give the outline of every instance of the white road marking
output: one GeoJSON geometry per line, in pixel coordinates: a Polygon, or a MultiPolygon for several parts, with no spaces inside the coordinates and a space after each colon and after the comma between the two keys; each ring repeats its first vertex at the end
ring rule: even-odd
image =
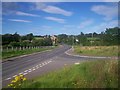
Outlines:
{"type": "MultiPolygon", "coordinates": [[[[26,72],[31,72],[39,68],[40,67],[42,67],[46,65],[51,62],[52,62],[52,59],[50,59],[50,60],[39,64],[34,67],[33,67],[30,69],[26,70],[23,72],[19,73],[19,76],[21,74],[25,75],[29,73],[26,72]]],[[[4,80],[10,80],[12,78],[10,77],[8,78],[4,80]]],[[[15,75],[11,77],[16,77],[18,75],[15,75]]]]}
{"type": "Polygon", "coordinates": [[[44,62],[47,64],[48,64],[48,62],[44,62]]]}
{"type": "Polygon", "coordinates": [[[44,66],[39,66],[42,67],[44,66]]]}
{"type": "Polygon", "coordinates": [[[35,70],[37,69],[33,69],[33,71],[35,70]]]}
{"type": "Polygon", "coordinates": [[[23,71],[25,72],[29,71],[27,70],[23,71]]]}
{"type": "Polygon", "coordinates": [[[18,76],[16,75],[12,76],[14,77],[18,76]]]}
{"type": "Polygon", "coordinates": [[[35,68],[34,66],[33,68],[35,68]]]}
{"type": "Polygon", "coordinates": [[[44,65],[44,63],[41,64],[44,65]]]}
{"type": "Polygon", "coordinates": [[[19,75],[24,73],[22,72],[20,73],[19,74],[19,75]]]}
{"type": "Polygon", "coordinates": [[[74,64],[76,64],[77,65],[81,63],[78,62],[74,64]]]}
{"type": "Polygon", "coordinates": [[[31,69],[28,70],[31,71],[31,69]]]}
{"type": "Polygon", "coordinates": [[[30,72],[31,72],[31,70],[27,71],[30,72]]]}
{"type": "Polygon", "coordinates": [[[38,67],[38,65],[35,66],[38,67]]]}
{"type": "Polygon", "coordinates": [[[27,73],[23,73],[23,75],[29,74],[27,73]]]}
{"type": "Polygon", "coordinates": [[[6,79],[4,80],[10,80],[12,78],[10,77],[6,79]]]}
{"type": "Polygon", "coordinates": [[[37,70],[39,67],[36,67],[37,70]]]}

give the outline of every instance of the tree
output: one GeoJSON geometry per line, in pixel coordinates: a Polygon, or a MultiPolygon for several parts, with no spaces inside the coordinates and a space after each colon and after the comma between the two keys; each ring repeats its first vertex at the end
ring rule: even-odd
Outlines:
{"type": "Polygon", "coordinates": [[[5,34],[3,35],[2,36],[2,45],[4,45],[9,44],[9,43],[14,41],[14,38],[12,34],[5,34]]]}
{"type": "Polygon", "coordinates": [[[13,37],[15,42],[19,42],[20,40],[20,36],[21,35],[17,34],[17,31],[14,35],[13,33],[13,37]]]}
{"type": "Polygon", "coordinates": [[[20,47],[20,42],[17,42],[13,41],[15,42],[10,42],[10,44],[9,45],[13,47],[20,47]]]}
{"type": "Polygon", "coordinates": [[[34,37],[32,33],[26,35],[27,40],[31,41],[34,37]]]}
{"type": "Polygon", "coordinates": [[[102,39],[104,44],[107,45],[118,45],[119,44],[118,40],[119,42],[118,37],[119,39],[119,34],[120,28],[116,27],[114,28],[106,28],[106,30],[102,36],[101,39],[102,39]]]}
{"type": "Polygon", "coordinates": [[[62,34],[58,35],[58,42],[61,43],[67,43],[68,39],[68,36],[65,34],[62,34]]]}

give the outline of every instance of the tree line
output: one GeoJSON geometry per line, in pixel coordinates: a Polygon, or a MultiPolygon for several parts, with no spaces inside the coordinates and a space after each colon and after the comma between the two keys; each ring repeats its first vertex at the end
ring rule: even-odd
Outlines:
{"type": "Polygon", "coordinates": [[[106,46],[111,45],[120,45],[120,38],[119,40],[120,36],[120,29],[119,27],[116,27],[112,28],[105,28],[107,29],[103,32],[99,33],[99,34],[95,32],[93,33],[84,34],[82,31],[79,35],[70,35],[62,34],[58,35],[58,42],[61,43],[66,43],[71,45],[75,44],[74,45],[91,46],[101,46],[108,45],[106,46]]]}
{"type": "Polygon", "coordinates": [[[20,36],[17,32],[14,34],[6,34],[2,35],[2,43],[3,47],[25,47],[40,46],[52,46],[52,39],[51,41],[50,36],[35,36],[31,33],[23,36],[20,36]]]}
{"type": "MultiPolygon", "coordinates": [[[[78,35],[69,35],[63,34],[55,35],[57,38],[57,43],[59,44],[66,43],[64,44],[75,45],[89,46],[108,45],[116,45],[120,44],[119,42],[120,34],[120,29],[119,27],[115,27],[113,28],[105,28],[107,29],[103,32],[99,33],[99,34],[95,32],[93,33],[89,33],[85,34],[82,32],[78,35]]],[[[6,34],[2,35],[2,43],[3,47],[12,47],[10,46],[15,47],[21,47],[36,46],[52,46],[53,44],[51,38],[51,36],[49,35],[39,36],[41,35],[37,36],[32,34],[32,33],[22,36],[20,35],[16,32],[17,33],[11,34],[6,34]]]]}

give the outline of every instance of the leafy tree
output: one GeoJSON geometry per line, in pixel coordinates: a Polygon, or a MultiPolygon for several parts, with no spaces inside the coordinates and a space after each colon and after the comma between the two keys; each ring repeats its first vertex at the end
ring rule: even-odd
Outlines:
{"type": "Polygon", "coordinates": [[[20,40],[20,36],[21,35],[17,34],[17,31],[14,35],[13,33],[13,37],[15,42],[19,42],[20,40]]]}
{"type": "Polygon", "coordinates": [[[20,46],[24,47],[31,46],[31,45],[29,40],[25,40],[21,42],[20,45],[20,46]]]}
{"type": "Polygon", "coordinates": [[[2,45],[4,45],[9,44],[9,43],[14,41],[14,38],[12,34],[5,34],[3,35],[2,36],[2,45]]]}
{"type": "Polygon", "coordinates": [[[31,41],[34,37],[32,33],[26,35],[27,40],[31,41]]]}
{"type": "Polygon", "coordinates": [[[10,42],[10,44],[9,45],[13,47],[20,47],[20,42],[17,42],[13,41],[15,42],[10,42]]]}

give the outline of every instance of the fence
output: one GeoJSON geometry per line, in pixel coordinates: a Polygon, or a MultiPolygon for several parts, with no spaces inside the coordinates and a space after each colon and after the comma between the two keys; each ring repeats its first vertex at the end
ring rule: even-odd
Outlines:
{"type": "Polygon", "coordinates": [[[5,47],[3,48],[2,46],[2,51],[12,51],[21,50],[32,49],[45,48],[50,48],[54,46],[30,46],[32,47],[29,46],[27,47],[5,47]]]}

